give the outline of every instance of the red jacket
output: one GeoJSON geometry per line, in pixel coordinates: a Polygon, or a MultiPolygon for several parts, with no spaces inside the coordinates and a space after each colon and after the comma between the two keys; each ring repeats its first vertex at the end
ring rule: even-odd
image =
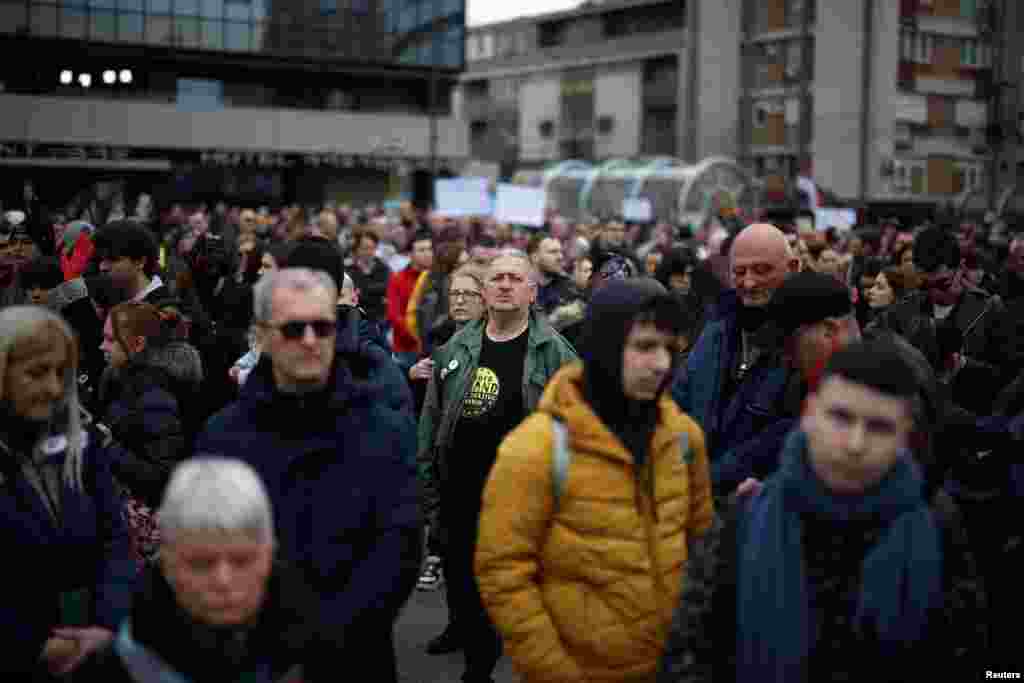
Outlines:
{"type": "Polygon", "coordinates": [[[407,327],[406,322],[406,310],[418,279],[421,272],[411,264],[400,272],[392,274],[389,281],[387,291],[387,316],[393,331],[393,350],[399,353],[403,352],[418,353],[421,349],[420,343],[407,327]]]}

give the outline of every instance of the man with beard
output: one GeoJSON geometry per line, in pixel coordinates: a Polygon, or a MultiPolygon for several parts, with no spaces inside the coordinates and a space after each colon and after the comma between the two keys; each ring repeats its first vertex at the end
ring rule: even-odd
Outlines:
{"type": "MultiPolygon", "coordinates": [[[[768,224],[753,224],[738,234],[731,247],[731,275],[735,290],[724,292],[715,308],[715,318],[708,322],[687,362],[687,371],[679,374],[672,388],[673,397],[684,412],[692,417],[704,429],[714,482],[717,462],[726,456],[733,461],[748,461],[757,453],[778,453],[794,417],[786,408],[785,396],[790,372],[774,350],[760,346],[755,335],[767,318],[765,308],[789,275],[799,270],[799,262],[790,249],[785,236],[778,228],[768,224]]],[[[716,493],[726,493],[716,481],[716,493]]]]}
{"type": "Polygon", "coordinates": [[[564,271],[562,243],[556,238],[544,233],[537,233],[531,239],[526,251],[539,274],[537,305],[546,315],[550,315],[556,308],[577,298],[571,279],[567,277],[564,271]]]}
{"type": "Polygon", "coordinates": [[[26,303],[26,293],[18,283],[18,273],[23,266],[33,259],[39,256],[39,251],[29,232],[25,214],[20,211],[7,211],[0,220],[0,308],[26,303]]]}

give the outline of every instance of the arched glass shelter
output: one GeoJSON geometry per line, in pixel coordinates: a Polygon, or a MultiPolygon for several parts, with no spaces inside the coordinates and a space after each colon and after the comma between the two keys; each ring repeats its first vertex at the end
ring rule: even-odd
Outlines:
{"type": "Polygon", "coordinates": [[[581,220],[596,217],[621,216],[624,199],[646,199],[651,203],[653,220],[676,222],[701,222],[711,213],[721,208],[753,209],[757,192],[753,178],[733,160],[725,157],[711,157],[697,164],[689,164],[671,157],[649,157],[630,159],[614,159],[596,165],[576,160],[559,162],[538,173],[517,173],[516,182],[532,185],[540,184],[547,192],[548,206],[567,218],[581,220]]]}

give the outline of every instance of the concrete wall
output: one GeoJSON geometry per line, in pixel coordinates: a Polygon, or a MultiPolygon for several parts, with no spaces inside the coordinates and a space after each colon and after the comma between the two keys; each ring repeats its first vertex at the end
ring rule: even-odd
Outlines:
{"type": "Polygon", "coordinates": [[[558,155],[558,138],[559,134],[561,79],[561,73],[535,74],[521,84],[519,93],[519,128],[520,160],[524,162],[534,162],[557,159],[558,155]],[[553,135],[546,139],[540,136],[539,129],[541,122],[549,120],[555,124],[553,135]]]}
{"type": "MultiPolygon", "coordinates": [[[[358,155],[373,154],[378,145],[401,139],[405,149],[400,156],[429,157],[429,119],[424,116],[233,108],[208,112],[181,112],[173,105],[162,104],[0,95],[0,139],[90,145],[132,146],[177,149],[225,149],[241,151],[273,151],[297,153],[335,152],[358,155]]],[[[467,123],[454,118],[441,118],[438,123],[438,157],[462,158],[468,155],[467,123]]]]}
{"type": "Polygon", "coordinates": [[[638,152],[640,145],[642,114],[641,108],[643,63],[633,63],[598,73],[595,79],[595,122],[603,116],[610,116],[614,118],[614,127],[610,134],[604,135],[597,133],[595,154],[598,158],[635,156],[638,152]]]}
{"type": "Polygon", "coordinates": [[[715,155],[736,156],[738,149],[738,134],[740,91],[740,57],[742,0],[691,0],[700,4],[697,10],[700,25],[694,27],[690,35],[699,41],[695,66],[697,70],[696,135],[696,160],[715,155]]]}
{"type": "Polygon", "coordinates": [[[874,0],[874,36],[871,63],[872,73],[869,136],[867,153],[868,165],[867,173],[868,183],[866,199],[872,200],[886,195],[888,181],[881,176],[882,162],[893,157],[893,141],[896,116],[905,95],[897,87],[898,68],[900,56],[899,19],[899,8],[897,4],[880,0],[874,0]]]}
{"type": "MultiPolygon", "coordinates": [[[[864,35],[865,26],[864,3],[878,0],[843,0],[830,2],[819,10],[814,54],[815,66],[812,149],[815,180],[842,197],[858,197],[861,192],[861,148],[865,141],[862,133],[864,51],[871,48],[864,35]]],[[[895,63],[889,72],[895,80],[895,63]]],[[[876,74],[884,78],[885,70],[876,74]]]]}

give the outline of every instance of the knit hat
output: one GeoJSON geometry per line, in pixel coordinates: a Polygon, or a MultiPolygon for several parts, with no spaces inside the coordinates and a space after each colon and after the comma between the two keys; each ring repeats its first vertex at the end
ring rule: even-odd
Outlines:
{"type": "Polygon", "coordinates": [[[852,299],[849,289],[833,276],[822,273],[806,271],[790,275],[774,294],[766,309],[767,318],[779,332],[787,336],[802,326],[817,323],[828,318],[844,317],[852,311],[852,299]]]}
{"type": "Polygon", "coordinates": [[[344,285],[344,261],[339,249],[325,239],[319,238],[305,238],[296,243],[289,253],[283,266],[289,268],[305,268],[316,271],[326,272],[334,281],[339,293],[344,285]]]}
{"type": "Polygon", "coordinates": [[[0,220],[0,245],[5,245],[11,242],[28,241],[33,241],[31,235],[28,230],[25,213],[21,211],[12,211],[5,212],[0,220]]]}

